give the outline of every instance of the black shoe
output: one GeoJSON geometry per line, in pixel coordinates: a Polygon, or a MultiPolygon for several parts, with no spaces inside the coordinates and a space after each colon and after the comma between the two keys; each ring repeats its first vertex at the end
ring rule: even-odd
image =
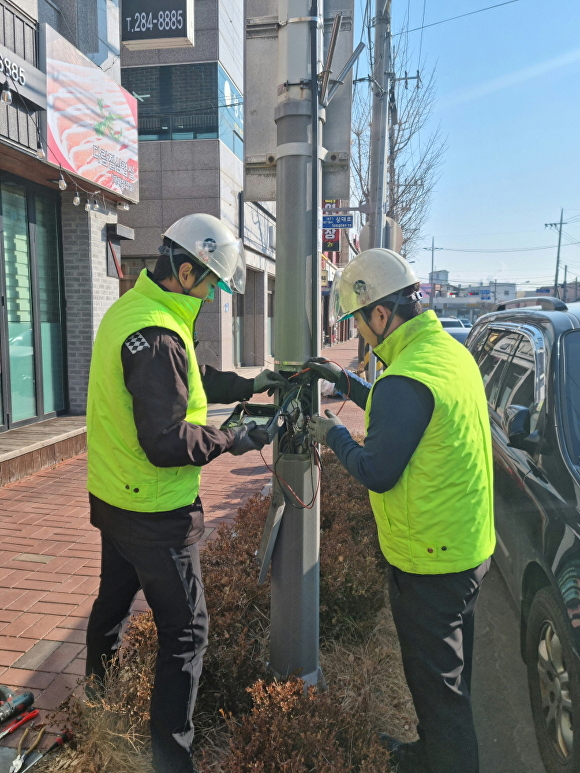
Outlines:
{"type": "Polygon", "coordinates": [[[379,735],[379,739],[382,744],[390,753],[390,758],[393,768],[393,773],[430,773],[430,769],[423,744],[419,741],[410,742],[406,743],[386,734],[383,733],[379,735]]]}

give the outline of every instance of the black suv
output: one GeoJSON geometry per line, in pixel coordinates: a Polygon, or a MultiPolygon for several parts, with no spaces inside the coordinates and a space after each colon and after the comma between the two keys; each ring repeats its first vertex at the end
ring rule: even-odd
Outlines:
{"type": "Polygon", "coordinates": [[[536,732],[542,758],[548,773],[580,773],[580,303],[566,304],[557,299],[544,297],[507,302],[477,320],[466,342],[480,368],[488,400],[493,442],[497,544],[495,558],[521,613],[521,652],[527,666],[530,696],[536,732]],[[535,307],[523,306],[530,301],[535,307]]]}

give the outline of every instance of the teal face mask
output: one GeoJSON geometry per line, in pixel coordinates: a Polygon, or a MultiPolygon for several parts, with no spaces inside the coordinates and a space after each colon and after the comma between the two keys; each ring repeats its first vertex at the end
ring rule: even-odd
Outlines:
{"type": "Polygon", "coordinates": [[[215,288],[213,285],[205,299],[205,301],[211,302],[214,300],[215,292],[215,288]]]}

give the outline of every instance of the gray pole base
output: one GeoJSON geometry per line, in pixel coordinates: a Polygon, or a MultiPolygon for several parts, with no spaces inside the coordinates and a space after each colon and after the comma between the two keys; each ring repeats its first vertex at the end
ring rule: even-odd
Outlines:
{"type": "MultiPolygon", "coordinates": [[[[319,497],[312,509],[305,509],[297,505],[295,497],[282,482],[286,501],[272,557],[271,631],[270,652],[270,668],[281,679],[294,675],[314,685],[319,680],[319,497]]],[[[318,485],[319,470],[312,462],[310,455],[288,455],[281,456],[276,464],[276,472],[305,504],[310,502],[318,485]]]]}

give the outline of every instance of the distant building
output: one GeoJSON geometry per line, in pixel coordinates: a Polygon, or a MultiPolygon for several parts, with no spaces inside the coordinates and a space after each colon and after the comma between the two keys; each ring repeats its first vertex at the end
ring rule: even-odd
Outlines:
{"type": "Polygon", "coordinates": [[[449,280],[449,271],[441,270],[432,273],[433,282],[420,286],[424,294],[423,306],[434,308],[438,316],[450,316],[467,318],[472,321],[483,313],[489,311],[495,304],[516,298],[517,287],[515,283],[507,283],[496,281],[486,284],[481,283],[469,285],[456,284],[449,280]],[[431,292],[434,294],[432,306],[430,302],[431,292]]]}

